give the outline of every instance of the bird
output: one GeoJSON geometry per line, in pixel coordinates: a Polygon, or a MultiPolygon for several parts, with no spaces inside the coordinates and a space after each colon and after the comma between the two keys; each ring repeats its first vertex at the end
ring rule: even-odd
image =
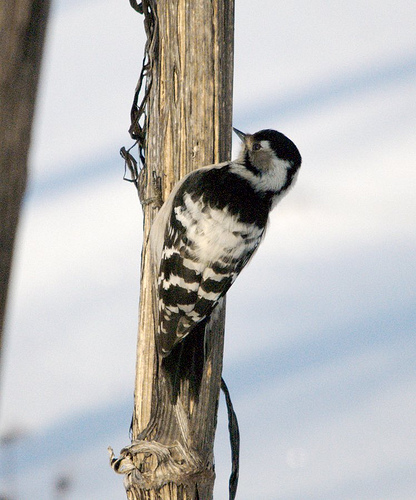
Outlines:
{"type": "MultiPolygon", "coordinates": [[[[179,346],[183,347],[186,339],[198,335],[203,337],[204,326],[219,303],[256,251],[264,237],[270,212],[295,184],[302,161],[300,153],[295,144],[283,133],[270,129],[260,130],[252,135],[233,128],[242,143],[240,153],[235,160],[199,168],[191,172],[177,183],[156,216],[152,225],[149,239],[151,256],[157,281],[157,318],[156,341],[157,351],[162,360],[168,360],[179,346]]],[[[181,348],[181,357],[186,358],[186,349],[181,348]]],[[[204,344],[200,338],[199,351],[204,344]]]]}

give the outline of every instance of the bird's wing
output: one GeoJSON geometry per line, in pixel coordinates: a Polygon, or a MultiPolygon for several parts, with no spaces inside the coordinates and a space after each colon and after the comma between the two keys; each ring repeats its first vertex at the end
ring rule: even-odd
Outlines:
{"type": "Polygon", "coordinates": [[[228,252],[215,262],[206,262],[199,260],[192,251],[186,236],[185,229],[179,235],[176,231],[175,242],[168,237],[163,249],[158,281],[159,299],[159,319],[158,348],[161,356],[167,356],[178,343],[191,332],[194,327],[209,316],[219,301],[226,293],[250,258],[260,242],[262,233],[256,239],[256,243],[248,242],[244,252],[236,259],[228,252]]]}
{"type": "Polygon", "coordinates": [[[183,233],[173,246],[168,240],[162,251],[158,282],[158,305],[159,315],[158,348],[161,356],[167,356],[173,348],[189,331],[185,332],[182,327],[181,333],[177,333],[179,323],[184,318],[190,318],[198,300],[198,292],[204,268],[203,264],[186,257],[187,249],[183,233]]]}

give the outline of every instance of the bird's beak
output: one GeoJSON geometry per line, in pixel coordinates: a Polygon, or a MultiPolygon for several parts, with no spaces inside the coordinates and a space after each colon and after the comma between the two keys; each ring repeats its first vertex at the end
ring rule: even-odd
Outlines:
{"type": "Polygon", "coordinates": [[[249,134],[246,134],[237,129],[233,127],[233,130],[237,135],[240,139],[240,140],[244,142],[246,137],[249,134]]]}

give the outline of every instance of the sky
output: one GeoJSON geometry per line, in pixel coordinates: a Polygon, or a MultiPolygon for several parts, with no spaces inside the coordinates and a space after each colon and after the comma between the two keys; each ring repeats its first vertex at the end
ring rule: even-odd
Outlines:
{"type": "MultiPolygon", "coordinates": [[[[416,4],[413,0],[328,2],[322,0],[283,2],[264,0],[254,8],[252,2],[237,0],[235,27],[234,126],[247,132],[273,127],[291,137],[304,158],[297,185],[273,212],[264,243],[228,293],[224,372],[239,419],[242,444],[238,500],[414,500],[416,488],[416,336],[415,249],[416,237],[415,165],[416,149],[416,4]]],[[[135,188],[124,180],[120,147],[133,145],[128,133],[130,108],[143,54],[144,34],[142,19],[126,1],[106,0],[71,1],[56,0],[52,6],[30,155],[30,180],[23,207],[15,254],[0,383],[0,435],[16,437],[0,449],[0,491],[23,500],[58,498],[55,483],[62,476],[71,480],[65,498],[104,500],[125,498],[122,480],[108,466],[107,445],[117,452],[129,442],[128,431],[133,402],[142,218],[135,188]]],[[[230,460],[225,407],[222,399],[216,443],[216,499],[226,498],[230,460]]]]}

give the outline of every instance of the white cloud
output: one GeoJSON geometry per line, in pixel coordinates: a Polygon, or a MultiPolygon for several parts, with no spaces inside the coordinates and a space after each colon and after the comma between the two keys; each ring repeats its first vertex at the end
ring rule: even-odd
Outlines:
{"type": "Polygon", "coordinates": [[[9,323],[12,329],[5,358],[6,366],[6,385],[3,397],[7,410],[4,418],[9,424],[15,420],[23,427],[36,428],[74,411],[78,412],[80,407],[89,408],[120,393],[132,394],[138,307],[141,222],[141,210],[134,187],[123,182],[120,176],[110,176],[49,197],[47,203],[41,198],[27,201],[20,229],[19,248],[15,260],[14,281],[9,313],[9,323]],[[33,413],[21,414],[22,405],[31,408],[33,413]]]}
{"type": "Polygon", "coordinates": [[[79,3],[69,9],[59,10],[50,20],[36,119],[32,152],[32,166],[36,175],[57,175],[67,168],[77,169],[77,164],[92,160],[97,154],[119,148],[126,143],[132,143],[128,134],[130,123],[129,113],[134,91],[141,68],[144,44],[143,17],[134,11],[127,1],[107,0],[79,3]]]}
{"type": "Polygon", "coordinates": [[[261,8],[253,8],[250,3],[236,3],[236,29],[235,100],[237,106],[245,107],[253,100],[257,105],[270,102],[270,96],[286,96],[324,81],[328,83],[335,80],[341,75],[348,75],[371,65],[383,63],[388,60],[396,60],[409,52],[414,53],[416,35],[409,20],[416,17],[416,4],[410,0],[404,0],[397,4],[387,3],[354,1],[346,3],[339,0],[330,3],[317,0],[307,2],[300,0],[282,4],[269,0],[262,2],[261,8]]]}
{"type": "Polygon", "coordinates": [[[288,122],[288,128],[294,130],[303,156],[303,164],[297,185],[273,212],[266,237],[255,258],[233,286],[228,298],[227,327],[227,357],[231,362],[275,345],[286,349],[287,342],[298,341],[318,330],[350,321],[356,316],[389,309],[395,304],[414,299],[412,283],[412,249],[416,242],[416,206],[413,194],[416,177],[414,166],[416,147],[413,131],[416,127],[415,108],[416,87],[414,82],[403,82],[343,101],[322,106],[317,113],[309,113],[288,122]]]}
{"type": "MultiPolygon", "coordinates": [[[[235,398],[243,438],[240,493],[242,499],[251,498],[256,494],[262,498],[307,498],[318,499],[360,498],[371,499],[382,498],[386,485],[379,476],[390,477],[397,493],[408,488],[408,484],[399,485],[396,477],[400,469],[414,466],[413,416],[415,411],[415,401],[411,396],[416,384],[415,372],[407,373],[412,364],[412,356],[404,345],[397,343],[377,349],[370,348],[359,355],[305,369],[280,380],[274,378],[251,391],[248,387],[244,396],[235,398]],[[293,459],[288,464],[288,456],[302,457],[293,467],[293,459]],[[354,489],[360,481],[362,485],[354,497],[354,489]]],[[[399,498],[412,498],[409,494],[399,498]]]]}

